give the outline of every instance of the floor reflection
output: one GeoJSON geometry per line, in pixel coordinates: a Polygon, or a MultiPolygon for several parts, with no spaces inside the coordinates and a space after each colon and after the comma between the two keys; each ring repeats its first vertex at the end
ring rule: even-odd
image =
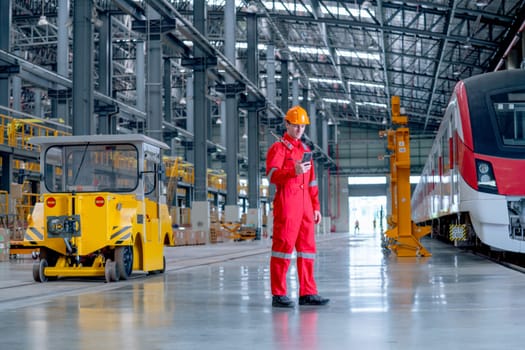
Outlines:
{"type": "Polygon", "coordinates": [[[313,308],[299,307],[293,310],[287,309],[273,309],[272,314],[273,340],[275,346],[280,349],[301,349],[305,350],[314,349],[318,349],[317,337],[318,335],[317,323],[319,310],[313,308]]]}
{"type": "Polygon", "coordinates": [[[144,338],[142,332],[155,331],[172,326],[175,309],[175,305],[166,294],[164,279],[157,278],[149,280],[144,283],[131,285],[120,289],[107,292],[93,293],[67,297],[55,302],[24,309],[25,326],[27,330],[24,340],[28,343],[20,348],[45,350],[50,349],[56,349],[57,342],[70,342],[72,348],[90,350],[102,346],[106,349],[142,349],[148,344],[148,340],[144,338]]]}

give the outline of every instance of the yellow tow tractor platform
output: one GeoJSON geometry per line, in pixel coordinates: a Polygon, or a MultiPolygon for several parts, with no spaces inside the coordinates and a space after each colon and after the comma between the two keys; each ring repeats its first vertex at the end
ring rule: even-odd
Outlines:
{"type": "Polygon", "coordinates": [[[171,220],[165,199],[164,174],[161,151],[169,148],[166,144],[143,135],[85,135],[81,136],[35,137],[30,139],[31,144],[40,145],[41,196],[29,218],[24,242],[39,249],[39,255],[33,266],[34,281],[41,282],[62,277],[104,277],[107,282],[128,279],[135,270],[148,273],[165,272],[164,242],[171,232],[171,220]]]}

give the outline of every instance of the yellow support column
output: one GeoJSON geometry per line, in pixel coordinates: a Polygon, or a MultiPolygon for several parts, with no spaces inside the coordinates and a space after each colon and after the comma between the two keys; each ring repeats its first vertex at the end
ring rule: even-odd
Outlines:
{"type": "Polygon", "coordinates": [[[388,220],[388,225],[389,229],[385,232],[386,240],[386,247],[401,257],[431,256],[431,253],[426,250],[420,243],[420,238],[430,233],[430,226],[420,227],[415,225],[411,219],[411,205],[410,201],[411,197],[410,180],[410,145],[409,130],[406,126],[408,117],[400,115],[400,100],[399,96],[393,96],[391,100],[392,106],[392,124],[401,126],[394,130],[387,130],[388,144],[387,148],[391,151],[390,159],[391,203],[392,212],[388,220]]]}

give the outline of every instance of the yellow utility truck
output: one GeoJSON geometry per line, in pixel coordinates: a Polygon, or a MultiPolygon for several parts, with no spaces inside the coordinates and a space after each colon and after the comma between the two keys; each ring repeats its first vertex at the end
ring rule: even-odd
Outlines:
{"type": "Polygon", "coordinates": [[[164,243],[172,233],[171,220],[166,203],[162,149],[169,149],[166,144],[143,135],[86,135],[80,136],[36,137],[30,139],[31,144],[40,145],[41,196],[28,220],[28,227],[24,235],[25,244],[39,248],[39,255],[33,266],[34,281],[41,282],[62,277],[104,277],[107,282],[128,279],[135,270],[147,273],[165,272],[164,243]]]}

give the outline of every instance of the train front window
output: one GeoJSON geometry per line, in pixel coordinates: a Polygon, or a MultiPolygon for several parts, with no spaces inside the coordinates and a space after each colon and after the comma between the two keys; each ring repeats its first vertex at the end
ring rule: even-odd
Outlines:
{"type": "Polygon", "coordinates": [[[507,93],[505,94],[499,94],[492,97],[493,106],[502,141],[505,146],[525,146],[525,93],[507,93]]]}
{"type": "Polygon", "coordinates": [[[46,165],[44,175],[46,188],[51,192],[130,192],[135,190],[138,184],[138,150],[132,145],[127,144],[117,145],[63,145],[50,147],[45,154],[46,165]]]}

